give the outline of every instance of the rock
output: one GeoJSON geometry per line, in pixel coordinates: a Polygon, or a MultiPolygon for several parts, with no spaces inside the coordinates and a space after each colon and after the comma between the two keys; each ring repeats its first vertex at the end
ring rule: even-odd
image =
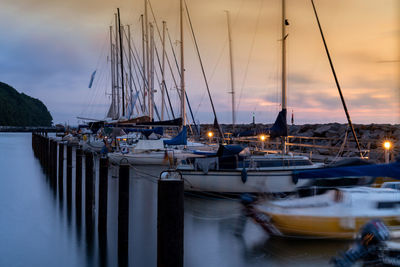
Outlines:
{"type": "Polygon", "coordinates": [[[328,125],[323,125],[319,127],[314,131],[314,137],[324,137],[326,136],[326,132],[330,129],[330,126],[328,125]]]}

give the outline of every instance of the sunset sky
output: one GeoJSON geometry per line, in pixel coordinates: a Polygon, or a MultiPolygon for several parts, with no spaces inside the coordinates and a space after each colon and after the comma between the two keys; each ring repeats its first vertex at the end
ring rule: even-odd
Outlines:
{"type": "MultiPolygon", "coordinates": [[[[18,90],[44,101],[56,122],[76,124],[78,116],[102,119],[108,110],[110,86],[107,59],[109,48],[108,32],[118,6],[121,11],[122,24],[131,26],[135,43],[140,48],[140,16],[143,12],[143,1],[129,0],[68,0],[3,0],[0,12],[0,81],[7,83],[18,90]],[[95,69],[97,73],[93,88],[88,88],[90,76],[95,69]]],[[[225,9],[231,12],[236,91],[238,108],[237,121],[241,123],[250,122],[253,111],[257,122],[268,123],[273,122],[279,110],[281,75],[280,28],[281,0],[186,0],[191,13],[194,28],[220,122],[231,123],[231,115],[227,27],[225,9]]],[[[353,122],[358,123],[400,123],[399,109],[400,53],[400,0],[314,0],[336,70],[353,122]]],[[[289,117],[293,109],[296,124],[311,123],[346,122],[345,116],[324,49],[310,0],[287,0],[288,35],[287,50],[288,91],[288,109],[289,117]]],[[[186,23],[185,28],[185,68],[187,92],[197,119],[203,123],[212,122],[213,118],[189,28],[186,23]]],[[[165,19],[174,42],[179,38],[179,0],[151,0],[158,23],[165,19]]],[[[175,104],[177,100],[171,79],[166,80],[175,104]]]]}

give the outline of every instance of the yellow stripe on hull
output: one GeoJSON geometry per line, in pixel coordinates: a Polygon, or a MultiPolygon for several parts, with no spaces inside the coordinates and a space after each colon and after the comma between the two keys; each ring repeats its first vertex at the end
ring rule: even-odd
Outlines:
{"type": "MultiPolygon", "coordinates": [[[[264,213],[271,217],[271,222],[280,230],[283,235],[292,237],[315,238],[340,239],[354,239],[362,226],[374,217],[360,217],[356,218],[348,217],[332,217],[310,216],[301,216],[281,214],[274,214],[264,213]]],[[[395,216],[386,217],[380,218],[389,228],[395,226],[400,226],[400,218],[395,216]]]]}

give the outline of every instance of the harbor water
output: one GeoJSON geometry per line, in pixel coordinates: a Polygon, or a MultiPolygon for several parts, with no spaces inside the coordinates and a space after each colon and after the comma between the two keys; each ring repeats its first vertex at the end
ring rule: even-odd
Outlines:
{"type": "MultiPolygon", "coordinates": [[[[71,202],[67,201],[66,186],[64,184],[62,194],[52,185],[31,148],[31,133],[0,133],[0,266],[118,266],[117,236],[118,214],[118,171],[115,167],[109,169],[108,188],[107,240],[99,238],[95,224],[93,239],[86,231],[84,214],[77,217],[74,197],[71,202]]],[[[199,195],[185,194],[184,207],[184,266],[192,267],[211,266],[227,266],[231,267],[248,266],[327,266],[331,257],[341,250],[347,249],[349,243],[344,241],[311,240],[297,239],[270,238],[257,226],[248,220],[243,230],[239,232],[242,215],[242,208],[239,200],[226,197],[218,198],[213,195],[199,195]]],[[[141,168],[130,172],[129,211],[129,266],[157,266],[157,176],[152,169],[141,168]]],[[[98,188],[98,160],[95,166],[96,193],[98,188]]],[[[98,194],[96,194],[94,214],[98,209],[98,194]]]]}

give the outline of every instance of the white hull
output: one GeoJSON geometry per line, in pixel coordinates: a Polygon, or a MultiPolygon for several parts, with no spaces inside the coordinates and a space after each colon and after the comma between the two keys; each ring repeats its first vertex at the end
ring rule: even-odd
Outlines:
{"type": "Polygon", "coordinates": [[[307,185],[308,181],[306,180],[301,180],[296,183],[298,184],[293,183],[291,170],[268,171],[247,170],[247,179],[242,179],[242,169],[231,170],[227,171],[209,171],[206,175],[201,171],[187,171],[180,169],[180,171],[185,182],[185,190],[190,191],[200,191],[226,193],[257,193],[268,192],[272,193],[276,192],[290,192],[295,191],[297,187],[307,185]]]}
{"type": "Polygon", "coordinates": [[[189,156],[193,156],[193,154],[189,152],[177,150],[175,151],[170,150],[166,151],[151,151],[134,153],[134,152],[124,154],[119,152],[113,153],[109,153],[108,155],[110,162],[115,163],[113,164],[118,164],[126,162],[132,165],[148,165],[169,166],[173,166],[177,162],[188,157],[189,156]]]}

